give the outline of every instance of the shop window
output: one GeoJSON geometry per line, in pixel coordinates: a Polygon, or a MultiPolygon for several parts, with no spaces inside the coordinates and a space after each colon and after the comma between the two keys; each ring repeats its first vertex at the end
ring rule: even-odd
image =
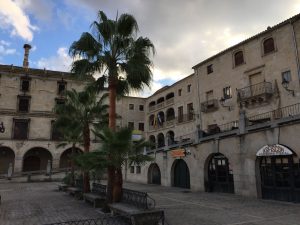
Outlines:
{"type": "Polygon", "coordinates": [[[13,139],[22,140],[28,139],[29,121],[28,119],[14,119],[13,134],[13,139]]]}

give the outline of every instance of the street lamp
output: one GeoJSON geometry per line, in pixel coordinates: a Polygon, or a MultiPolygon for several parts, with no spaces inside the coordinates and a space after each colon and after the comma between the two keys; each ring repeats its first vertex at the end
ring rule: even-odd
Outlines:
{"type": "Polygon", "coordinates": [[[4,133],[5,132],[5,128],[3,122],[1,122],[0,125],[0,133],[4,133]]]}

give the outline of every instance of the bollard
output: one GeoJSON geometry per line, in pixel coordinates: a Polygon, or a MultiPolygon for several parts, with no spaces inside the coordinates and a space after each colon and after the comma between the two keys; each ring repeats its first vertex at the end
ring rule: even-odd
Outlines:
{"type": "Polygon", "coordinates": [[[9,166],[7,175],[7,179],[10,180],[11,180],[13,171],[13,168],[12,163],[9,163],[9,166]]]}

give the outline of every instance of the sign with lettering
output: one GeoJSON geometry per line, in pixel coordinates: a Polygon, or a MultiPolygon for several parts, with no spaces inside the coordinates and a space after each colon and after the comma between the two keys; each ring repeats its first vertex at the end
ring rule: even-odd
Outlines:
{"type": "Polygon", "coordinates": [[[185,154],[185,149],[175,149],[177,150],[172,150],[171,152],[171,156],[174,158],[183,157],[187,156],[185,154]]]}
{"type": "Polygon", "coordinates": [[[279,144],[276,144],[272,145],[267,145],[261,148],[256,154],[258,156],[276,156],[287,155],[291,155],[294,153],[291,150],[284,146],[279,144]]]}

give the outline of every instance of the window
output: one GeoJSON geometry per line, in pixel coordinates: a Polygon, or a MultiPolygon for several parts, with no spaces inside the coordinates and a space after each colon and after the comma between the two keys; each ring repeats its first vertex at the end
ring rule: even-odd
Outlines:
{"type": "Polygon", "coordinates": [[[263,46],[264,54],[267,54],[272,52],[275,51],[275,47],[274,40],[273,38],[269,38],[267,39],[263,42],[263,46]]]}
{"type": "Polygon", "coordinates": [[[136,173],[139,174],[141,173],[141,166],[136,166],[136,173]]]}
{"type": "Polygon", "coordinates": [[[63,81],[58,81],[58,94],[60,95],[64,94],[64,92],[66,89],[66,82],[62,80],[63,81]]]}
{"type": "Polygon", "coordinates": [[[128,122],[128,128],[132,129],[133,131],[134,127],[134,122],[128,122]]]}
{"type": "Polygon", "coordinates": [[[51,124],[51,140],[57,141],[62,140],[63,140],[63,136],[61,132],[55,127],[55,123],[54,122],[56,121],[52,121],[51,124]]]}
{"type": "Polygon", "coordinates": [[[18,96],[18,111],[21,112],[26,113],[24,112],[29,112],[29,107],[30,97],[28,96],[18,96]]]}
{"type": "Polygon", "coordinates": [[[134,110],[134,104],[129,104],[129,110],[134,110]]]}
{"type": "Polygon", "coordinates": [[[187,87],[187,92],[191,92],[191,85],[190,83],[187,87]]]}
{"type": "Polygon", "coordinates": [[[194,114],[193,103],[189,103],[188,105],[187,103],[187,110],[188,116],[188,120],[193,120],[194,114]]]}
{"type": "Polygon", "coordinates": [[[213,100],[214,97],[213,90],[209,90],[211,91],[206,92],[206,99],[207,101],[212,100],[213,100]]]}
{"type": "Polygon", "coordinates": [[[21,83],[20,90],[24,92],[28,92],[29,91],[30,83],[30,78],[26,77],[22,77],[24,78],[21,78],[21,83]]]}
{"type": "Polygon", "coordinates": [[[179,89],[178,92],[178,96],[181,96],[182,94],[182,89],[179,89]]]}
{"type": "Polygon", "coordinates": [[[239,51],[235,53],[234,56],[234,60],[235,66],[240,66],[238,65],[244,64],[244,60],[243,53],[242,51],[239,51]]]}
{"type": "Polygon", "coordinates": [[[288,84],[291,80],[291,73],[289,69],[288,71],[282,72],[282,82],[287,82],[288,84]]]}
{"type": "Polygon", "coordinates": [[[64,105],[65,103],[65,99],[63,98],[56,98],[55,100],[57,105],[64,105]]]}
{"type": "Polygon", "coordinates": [[[224,88],[223,89],[223,97],[224,99],[228,99],[232,98],[232,94],[231,87],[229,86],[224,88]]]}
{"type": "Polygon", "coordinates": [[[14,119],[13,135],[13,139],[22,140],[28,139],[29,121],[29,119],[14,119]]]}
{"type": "Polygon", "coordinates": [[[140,131],[144,131],[144,123],[139,123],[139,128],[138,128],[140,131]]]}
{"type": "Polygon", "coordinates": [[[139,111],[144,111],[144,105],[139,105],[139,111]]]}
{"type": "Polygon", "coordinates": [[[213,65],[211,64],[207,66],[207,74],[213,73],[213,65]]]}
{"type": "Polygon", "coordinates": [[[130,173],[134,173],[134,166],[130,166],[130,173]]]}
{"type": "Polygon", "coordinates": [[[178,122],[183,122],[183,106],[179,106],[181,107],[178,107],[178,122]]]}

